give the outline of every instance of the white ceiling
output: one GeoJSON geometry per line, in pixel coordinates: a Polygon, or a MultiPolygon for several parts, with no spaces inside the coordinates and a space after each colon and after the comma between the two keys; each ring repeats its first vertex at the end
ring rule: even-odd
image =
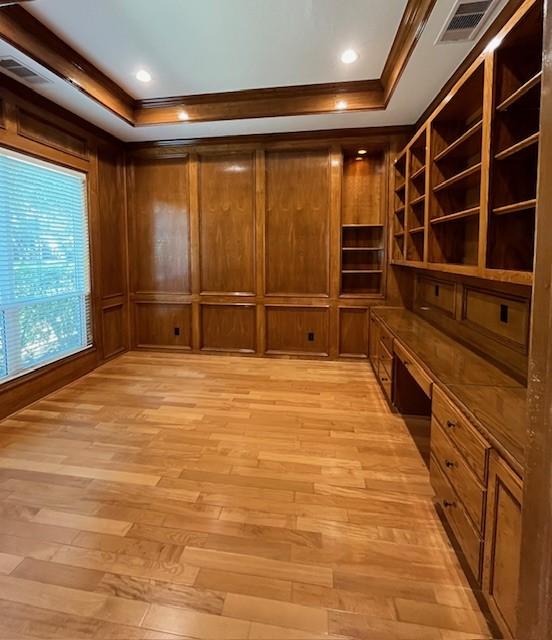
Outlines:
{"type": "Polygon", "coordinates": [[[36,0],[25,7],[36,17],[113,79],[136,99],[238,90],[265,87],[379,78],[406,5],[405,0],[36,0]],[[356,64],[344,65],[338,57],[346,48],[354,48],[360,55],[356,64]],[[136,80],[134,75],[142,67],[152,73],[153,81],[146,85],[136,80]]]}
{"type": "MultiPolygon", "coordinates": [[[[198,123],[189,122],[143,127],[132,127],[69,84],[44,69],[0,39],[0,56],[13,55],[52,81],[35,88],[43,95],[125,141],[141,141],[219,136],[413,124],[473,47],[474,42],[435,45],[435,41],[453,5],[455,0],[437,0],[435,7],[387,109],[383,111],[344,112],[316,115],[264,118],[198,123]]],[[[49,16],[50,28],[54,25],[54,14],[62,13],[58,7],[76,7],[72,12],[82,16],[72,32],[71,44],[99,65],[98,56],[106,57],[104,49],[115,47],[119,52],[110,59],[112,65],[118,68],[118,73],[107,72],[117,81],[128,75],[121,62],[129,48],[126,31],[112,37],[109,30],[110,16],[104,13],[106,24],[102,26],[88,20],[86,13],[96,6],[115,8],[114,15],[118,15],[125,6],[131,16],[139,7],[156,6],[186,6],[187,21],[193,22],[191,8],[205,4],[212,6],[256,4],[256,0],[37,0],[29,5],[38,13],[38,9],[49,16]],[[94,56],[76,43],[88,41],[96,41],[94,56]]],[[[260,5],[307,6],[334,6],[393,5],[400,15],[405,3],[399,0],[260,0],[260,5]]],[[[282,82],[271,81],[267,84],[293,84],[293,78],[303,77],[299,82],[317,82],[313,76],[297,76],[297,61],[292,61],[282,82]]],[[[255,74],[263,78],[268,69],[275,73],[284,73],[285,69],[279,65],[268,65],[267,69],[257,61],[248,72],[250,79],[255,74]]],[[[218,68],[219,79],[218,90],[222,90],[231,65],[226,64],[227,56],[219,51],[218,68]]],[[[361,73],[361,77],[378,77],[392,40],[391,35],[386,46],[379,51],[378,64],[380,69],[374,73],[361,73]]],[[[143,31],[144,42],[152,42],[155,50],[164,50],[167,38],[154,39],[149,31],[143,31]]],[[[176,76],[175,84],[166,85],[169,96],[185,92],[176,76]]],[[[196,60],[193,66],[200,77],[204,62],[196,60]]],[[[146,58],[139,63],[157,72],[146,58]]],[[[375,24],[372,18],[367,26],[358,21],[364,31],[375,24]]],[[[500,0],[494,15],[509,1],[500,0]]],[[[338,60],[341,46],[331,54],[338,60]]],[[[161,95],[158,85],[150,95],[161,95]]],[[[135,33],[129,40],[134,43],[139,36],[135,33]]],[[[343,36],[345,42],[363,49],[343,36]]],[[[140,97],[145,97],[134,89],[130,92],[140,97]]],[[[356,67],[365,57],[363,53],[362,58],[350,67],[356,67]]],[[[336,78],[329,75],[322,80],[329,81],[336,78]]],[[[342,64],[335,62],[336,69],[342,64]]]]}

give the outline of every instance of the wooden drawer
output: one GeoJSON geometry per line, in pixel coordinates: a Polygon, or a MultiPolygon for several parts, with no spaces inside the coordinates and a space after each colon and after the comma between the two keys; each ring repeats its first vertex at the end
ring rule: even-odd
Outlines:
{"type": "Polygon", "coordinates": [[[438,462],[442,470],[455,490],[476,527],[481,532],[483,527],[485,498],[486,492],[459,451],[451,442],[438,422],[433,418],[431,426],[431,452],[438,462]]]}
{"type": "Polygon", "coordinates": [[[380,339],[379,346],[379,355],[380,359],[385,360],[392,361],[393,357],[393,351],[388,349],[384,341],[380,339]]]}
{"type": "Polygon", "coordinates": [[[428,397],[431,397],[432,387],[432,380],[425,372],[420,365],[415,362],[408,352],[402,345],[395,341],[394,344],[394,352],[404,365],[412,376],[428,397]]]}
{"type": "Polygon", "coordinates": [[[380,325],[380,340],[384,345],[388,352],[391,354],[393,353],[393,335],[382,325],[380,325]]]}
{"type": "Polygon", "coordinates": [[[379,369],[378,373],[380,378],[380,382],[383,384],[390,383],[392,382],[392,360],[381,359],[379,365],[379,369]]]}
{"type": "Polygon", "coordinates": [[[479,433],[458,410],[453,406],[440,389],[436,388],[433,393],[432,404],[432,415],[441,425],[452,441],[460,451],[481,482],[485,484],[489,450],[490,446],[479,433]]]}
{"type": "Polygon", "coordinates": [[[444,515],[451,528],[469,566],[477,582],[481,585],[481,557],[483,543],[478,533],[473,526],[462,503],[444,474],[439,464],[432,455],[430,459],[430,477],[432,486],[436,494],[436,497],[444,515]]]}

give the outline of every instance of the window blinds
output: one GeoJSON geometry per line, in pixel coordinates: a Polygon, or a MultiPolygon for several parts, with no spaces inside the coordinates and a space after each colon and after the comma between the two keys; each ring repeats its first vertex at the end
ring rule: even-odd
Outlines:
{"type": "Polygon", "coordinates": [[[0,383],[81,350],[92,345],[90,284],[89,246],[85,175],[0,148],[0,383]]]}

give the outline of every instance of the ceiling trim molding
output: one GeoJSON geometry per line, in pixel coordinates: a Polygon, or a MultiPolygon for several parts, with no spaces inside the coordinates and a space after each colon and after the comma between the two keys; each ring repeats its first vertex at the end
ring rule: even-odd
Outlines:
{"type": "Polygon", "coordinates": [[[189,122],[202,122],[269,117],[322,114],[339,112],[337,104],[340,99],[347,102],[345,111],[384,110],[388,103],[428,20],[436,0],[408,0],[407,4],[385,64],[381,78],[349,82],[327,83],[278,87],[140,100],[135,100],[110,78],[77,52],[21,6],[6,6],[0,10],[0,38],[4,40],[106,108],[134,127],[181,123],[180,113],[185,109],[189,122]]]}
{"type": "Polygon", "coordinates": [[[134,99],[112,80],[39,21],[20,5],[0,7],[0,37],[14,47],[118,116],[130,124],[134,125],[134,99]]]}

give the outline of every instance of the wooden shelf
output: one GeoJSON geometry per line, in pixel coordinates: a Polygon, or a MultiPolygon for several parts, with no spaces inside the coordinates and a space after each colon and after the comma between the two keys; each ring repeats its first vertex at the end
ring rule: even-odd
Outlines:
{"type": "Polygon", "coordinates": [[[395,187],[395,193],[399,193],[400,191],[404,190],[404,189],[406,185],[406,181],[403,181],[399,186],[395,187]]]}
{"type": "Polygon", "coordinates": [[[425,226],[421,225],[423,226],[414,227],[408,230],[410,234],[416,234],[423,233],[425,229],[425,226]]]}
{"type": "Polygon", "coordinates": [[[412,174],[410,177],[411,180],[414,180],[425,172],[425,165],[424,165],[414,172],[412,174]]]}
{"type": "Polygon", "coordinates": [[[383,251],[384,247],[342,247],[342,250],[345,251],[361,252],[362,251],[383,251]]]}
{"type": "Polygon", "coordinates": [[[497,111],[505,111],[533,88],[537,86],[541,81],[542,75],[542,71],[540,71],[522,85],[513,93],[507,98],[500,103],[497,107],[497,111]]]}
{"type": "Polygon", "coordinates": [[[457,212],[450,214],[431,219],[430,222],[432,225],[444,223],[462,219],[474,216],[480,214],[480,206],[477,206],[457,212]]]}
{"type": "Polygon", "coordinates": [[[435,186],[433,189],[434,193],[445,189],[475,174],[481,170],[481,162],[480,162],[468,168],[435,186]]]}
{"type": "Polygon", "coordinates": [[[346,229],[353,228],[367,228],[382,227],[385,225],[379,224],[345,224],[341,227],[346,229]]]}
{"type": "Polygon", "coordinates": [[[364,269],[352,270],[346,269],[348,270],[342,270],[342,274],[349,274],[347,275],[356,274],[379,274],[383,273],[383,269],[364,269]]]}
{"type": "Polygon", "coordinates": [[[421,194],[423,195],[419,196],[411,201],[409,202],[410,206],[414,206],[421,203],[425,200],[425,194],[421,194]]]}
{"type": "Polygon", "coordinates": [[[537,132],[503,150],[495,155],[495,160],[502,160],[507,158],[533,145],[538,143],[540,135],[541,133],[537,132]]]}
{"type": "Polygon", "coordinates": [[[530,199],[525,201],[514,203],[495,208],[491,211],[495,215],[506,215],[512,213],[524,211],[529,210],[536,207],[536,199],[530,199]]]}
{"type": "Polygon", "coordinates": [[[394,235],[395,238],[403,237],[405,234],[404,230],[399,232],[395,232],[394,235]]]}
{"type": "Polygon", "coordinates": [[[393,212],[397,215],[400,215],[404,213],[405,211],[405,205],[403,205],[399,207],[393,212]]]}
{"type": "Polygon", "coordinates": [[[444,149],[435,156],[434,160],[439,161],[446,157],[453,151],[458,148],[472,137],[482,129],[482,120],[479,120],[476,124],[471,127],[455,140],[444,149]]]}

